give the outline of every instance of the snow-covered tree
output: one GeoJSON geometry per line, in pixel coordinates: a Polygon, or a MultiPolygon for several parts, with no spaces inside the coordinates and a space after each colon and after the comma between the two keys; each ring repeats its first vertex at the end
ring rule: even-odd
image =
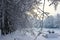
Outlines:
{"type": "Polygon", "coordinates": [[[0,0],[1,2],[0,1],[2,8],[2,20],[1,24],[2,22],[1,30],[2,34],[8,34],[9,32],[14,31],[19,28],[20,30],[24,28],[31,27],[29,21],[28,22],[26,11],[29,11],[34,3],[36,3],[36,0],[0,0]]]}
{"type": "Polygon", "coordinates": [[[44,22],[44,26],[48,28],[53,28],[54,26],[54,17],[52,16],[50,16],[46,18],[44,22]]]}
{"type": "Polygon", "coordinates": [[[60,14],[57,14],[55,22],[55,27],[60,28],[60,14]]]}

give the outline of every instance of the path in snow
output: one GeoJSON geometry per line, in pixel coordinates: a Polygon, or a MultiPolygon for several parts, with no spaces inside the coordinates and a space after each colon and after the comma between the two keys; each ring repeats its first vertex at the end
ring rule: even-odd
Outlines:
{"type": "MultiPolygon", "coordinates": [[[[3,36],[0,35],[0,40],[34,40],[35,36],[29,35],[30,34],[24,35],[22,32],[21,34],[19,30],[16,31],[10,34],[3,36]]],[[[41,35],[39,36],[38,36],[36,40],[60,40],[60,37],[54,38],[45,38],[41,35]]],[[[56,29],[55,31],[59,33],[56,29]]],[[[52,36],[51,34],[50,36],[52,36]]],[[[44,30],[45,30],[45,29],[44,28],[44,30]]],[[[55,35],[56,35],[56,34],[55,33],[55,35]]]]}

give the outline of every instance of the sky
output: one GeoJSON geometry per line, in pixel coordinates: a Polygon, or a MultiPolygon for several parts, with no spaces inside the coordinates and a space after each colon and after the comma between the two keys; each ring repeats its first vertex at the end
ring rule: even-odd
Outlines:
{"type": "MultiPolygon", "coordinates": [[[[47,0],[45,0],[45,10],[43,11],[47,12],[51,13],[49,14],[55,16],[58,12],[60,15],[60,2],[59,4],[56,11],[55,9],[54,11],[54,5],[49,6],[49,4],[52,3],[47,1],[47,0]]],[[[43,7],[43,5],[40,6],[43,7]]],[[[43,0],[42,1],[43,3],[43,0]]]]}

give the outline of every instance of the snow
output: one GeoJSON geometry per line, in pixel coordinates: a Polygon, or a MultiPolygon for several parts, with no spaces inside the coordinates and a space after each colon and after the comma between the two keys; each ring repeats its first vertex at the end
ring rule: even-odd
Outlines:
{"type": "MultiPolygon", "coordinates": [[[[30,35],[28,32],[25,34],[22,33],[24,32],[20,32],[19,30],[16,30],[16,31],[10,34],[4,36],[0,35],[0,40],[35,40],[33,39],[37,36],[30,35]]],[[[59,29],[51,29],[53,30],[57,33],[55,34],[49,34],[49,38],[46,38],[42,36],[42,34],[38,36],[36,40],[60,40],[60,35],[59,31],[60,31],[59,29]]],[[[50,29],[45,29],[42,31],[45,31],[45,34],[47,30],[48,30],[50,29]]],[[[34,31],[37,33],[39,32],[34,31]]]]}

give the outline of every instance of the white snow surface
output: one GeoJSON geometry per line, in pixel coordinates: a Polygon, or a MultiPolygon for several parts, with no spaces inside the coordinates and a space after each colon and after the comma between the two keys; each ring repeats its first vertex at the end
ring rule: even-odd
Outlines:
{"type": "MultiPolygon", "coordinates": [[[[36,36],[30,35],[30,33],[22,34],[24,33],[22,33],[18,30],[16,30],[16,31],[10,34],[4,36],[0,35],[0,40],[34,40],[36,36]]],[[[55,34],[49,34],[49,37],[51,38],[46,38],[41,35],[38,36],[36,40],[60,40],[60,36],[59,34],[60,34],[59,30],[60,31],[59,29],[51,29],[49,30],[53,30],[57,33],[55,34]],[[59,35],[59,36],[58,36],[58,35],[59,35]]],[[[50,29],[45,29],[42,31],[45,31],[45,34],[47,30],[48,30],[50,29]]],[[[39,32],[34,32],[37,33],[39,32]]],[[[37,30],[37,29],[36,28],[36,30],[37,30]]]]}

